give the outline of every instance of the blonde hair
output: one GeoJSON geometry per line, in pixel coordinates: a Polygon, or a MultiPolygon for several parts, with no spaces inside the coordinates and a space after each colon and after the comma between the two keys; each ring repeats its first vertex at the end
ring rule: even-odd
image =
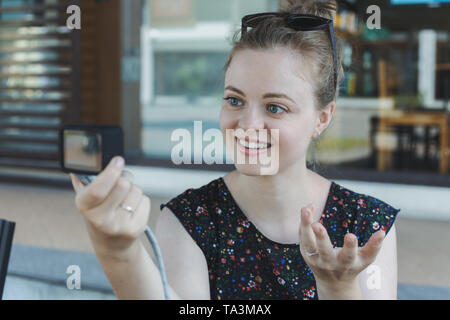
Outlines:
{"type": "MultiPolygon", "coordinates": [[[[335,88],[334,81],[334,68],[333,53],[327,29],[312,31],[297,31],[287,26],[283,18],[275,16],[271,16],[260,22],[256,27],[241,35],[241,30],[239,30],[233,35],[232,44],[232,49],[227,59],[224,70],[227,71],[234,55],[237,51],[245,49],[273,49],[279,47],[285,47],[293,50],[303,56],[307,57],[311,61],[314,82],[312,85],[314,89],[315,104],[319,110],[324,108],[338,97],[339,91],[339,87],[343,77],[342,58],[341,50],[342,46],[339,38],[336,38],[337,70],[338,75],[337,80],[337,88],[335,88]]],[[[336,1],[291,0],[287,0],[287,6],[281,7],[279,12],[283,13],[304,14],[310,14],[333,20],[335,19],[337,8],[336,1]]]]}

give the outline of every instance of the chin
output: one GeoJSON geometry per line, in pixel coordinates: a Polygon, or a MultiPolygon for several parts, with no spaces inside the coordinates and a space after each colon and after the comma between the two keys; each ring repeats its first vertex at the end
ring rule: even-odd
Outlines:
{"type": "Polygon", "coordinates": [[[279,173],[279,169],[278,165],[274,165],[272,164],[268,166],[265,166],[257,164],[235,164],[235,167],[238,172],[245,175],[252,176],[254,176],[277,175],[275,174],[279,173]]]}
{"type": "Polygon", "coordinates": [[[261,166],[257,165],[249,164],[235,164],[236,170],[240,173],[244,175],[251,176],[258,176],[262,175],[261,172],[261,166]]]}

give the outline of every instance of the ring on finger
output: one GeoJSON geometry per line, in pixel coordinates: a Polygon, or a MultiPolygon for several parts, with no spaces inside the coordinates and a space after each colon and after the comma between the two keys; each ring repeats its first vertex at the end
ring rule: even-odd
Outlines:
{"type": "Polygon", "coordinates": [[[121,208],[131,213],[134,213],[135,211],[135,209],[134,209],[130,206],[122,204],[121,203],[120,208],[121,208]]]}
{"type": "Polygon", "coordinates": [[[310,252],[306,251],[307,256],[309,257],[319,255],[319,252],[315,251],[317,252],[310,252]]]}

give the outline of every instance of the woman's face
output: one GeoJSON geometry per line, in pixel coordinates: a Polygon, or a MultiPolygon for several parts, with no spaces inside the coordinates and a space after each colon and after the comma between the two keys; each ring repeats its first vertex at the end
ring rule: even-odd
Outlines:
{"type": "MultiPolygon", "coordinates": [[[[298,162],[305,164],[306,155],[311,139],[316,133],[320,124],[319,113],[315,110],[311,74],[308,62],[301,56],[284,48],[267,50],[254,50],[250,49],[240,50],[235,53],[225,76],[225,89],[220,118],[220,125],[225,141],[227,150],[232,157],[238,171],[248,175],[260,175],[262,166],[259,159],[255,165],[251,160],[270,153],[271,161],[278,161],[275,170],[267,174],[274,174],[298,162]],[[239,129],[246,130],[254,129],[256,133],[267,132],[267,138],[260,138],[256,141],[263,143],[258,146],[254,145],[240,146],[239,142],[248,139],[249,135],[243,135],[239,129]],[[237,156],[245,157],[245,162],[238,161],[237,156]],[[271,146],[267,149],[265,142],[270,142],[271,146]],[[234,153],[229,152],[236,149],[234,153]]],[[[250,142],[258,136],[250,136],[250,142]]]]}

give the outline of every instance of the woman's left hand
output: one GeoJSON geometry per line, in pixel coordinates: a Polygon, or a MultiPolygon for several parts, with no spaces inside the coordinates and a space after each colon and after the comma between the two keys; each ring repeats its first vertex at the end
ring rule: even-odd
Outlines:
{"type": "Polygon", "coordinates": [[[349,284],[354,284],[357,278],[357,275],[374,261],[381,247],[385,234],[383,230],[378,231],[374,233],[363,247],[358,247],[357,237],[353,234],[349,233],[345,235],[343,247],[338,247],[334,248],[331,242],[326,229],[320,222],[313,222],[313,215],[314,207],[311,203],[310,205],[301,209],[301,222],[299,231],[300,249],[301,254],[313,273],[318,286],[321,285],[331,288],[342,288],[349,284]],[[319,254],[309,256],[308,253],[317,253],[319,254]]]}

